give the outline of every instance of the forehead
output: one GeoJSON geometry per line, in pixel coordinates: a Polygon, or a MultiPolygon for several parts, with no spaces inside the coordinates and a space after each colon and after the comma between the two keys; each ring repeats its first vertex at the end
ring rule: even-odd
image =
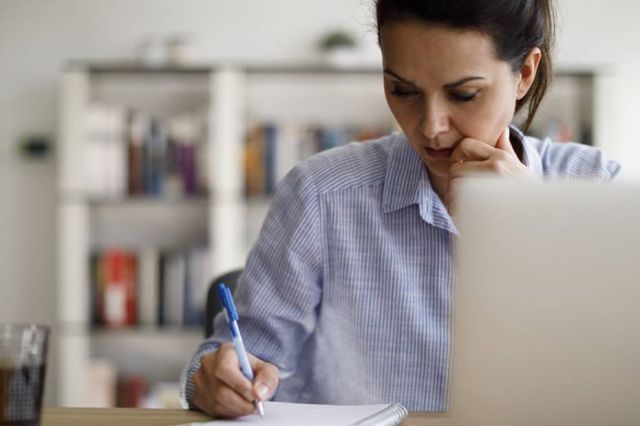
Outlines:
{"type": "Polygon", "coordinates": [[[495,51],[491,39],[486,35],[477,31],[452,29],[443,26],[422,24],[417,22],[390,22],[384,25],[380,32],[380,42],[383,56],[384,66],[392,68],[395,72],[412,71],[420,73],[438,74],[443,73],[449,76],[453,73],[477,72],[481,71],[490,72],[492,68],[503,62],[496,58],[495,51]]]}

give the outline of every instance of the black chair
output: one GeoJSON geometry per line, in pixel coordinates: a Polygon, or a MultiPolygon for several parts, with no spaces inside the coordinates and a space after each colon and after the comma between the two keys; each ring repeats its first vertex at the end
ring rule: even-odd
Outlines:
{"type": "Polygon", "coordinates": [[[216,315],[222,310],[222,306],[219,300],[217,292],[217,286],[219,283],[223,283],[233,292],[235,289],[238,280],[244,269],[237,269],[224,274],[213,279],[208,290],[206,303],[204,328],[205,338],[207,338],[213,334],[213,321],[216,315]]]}

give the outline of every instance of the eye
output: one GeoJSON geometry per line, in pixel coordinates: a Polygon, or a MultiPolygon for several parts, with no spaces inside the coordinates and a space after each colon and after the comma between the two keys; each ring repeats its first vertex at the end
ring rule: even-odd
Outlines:
{"type": "Polygon", "coordinates": [[[479,92],[477,90],[476,92],[468,93],[454,92],[450,92],[449,95],[452,100],[459,102],[468,102],[472,101],[476,99],[479,92]]]}
{"type": "Polygon", "coordinates": [[[419,94],[419,92],[415,90],[409,90],[400,86],[396,85],[394,85],[391,91],[392,96],[403,97],[407,97],[414,96],[419,94]]]}

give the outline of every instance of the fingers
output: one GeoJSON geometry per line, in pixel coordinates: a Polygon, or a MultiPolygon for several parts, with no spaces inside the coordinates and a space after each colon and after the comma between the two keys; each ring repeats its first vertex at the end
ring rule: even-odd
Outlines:
{"type": "Polygon", "coordinates": [[[517,157],[517,155],[511,143],[510,138],[510,134],[509,127],[506,127],[500,135],[496,144],[496,148],[507,152],[517,157]]]}
{"type": "Polygon", "coordinates": [[[494,149],[488,145],[480,141],[469,138],[464,138],[455,148],[451,155],[451,162],[456,163],[462,161],[474,160],[479,161],[486,159],[493,154],[494,149]]]}
{"type": "Polygon", "coordinates": [[[517,157],[517,156],[511,144],[509,128],[507,126],[500,134],[496,143],[495,147],[491,145],[475,139],[469,138],[464,138],[456,147],[452,153],[451,158],[451,163],[456,163],[462,161],[480,161],[495,157],[502,158],[504,153],[507,153],[517,157]]]}
{"type": "Polygon", "coordinates": [[[250,362],[255,375],[253,385],[253,393],[258,400],[266,400],[270,399],[278,385],[279,379],[279,372],[277,367],[272,364],[263,361],[250,355],[250,362]]]}
{"type": "Polygon", "coordinates": [[[500,155],[505,151],[498,150],[492,146],[480,141],[470,138],[464,138],[455,148],[451,156],[451,162],[456,163],[462,161],[481,161],[500,155]]]}
{"type": "Polygon", "coordinates": [[[193,377],[193,381],[195,389],[194,403],[201,409],[208,414],[214,417],[237,417],[250,414],[255,412],[255,406],[228,386],[218,381],[210,380],[202,374],[195,373],[193,377]]]}
{"type": "Polygon", "coordinates": [[[490,160],[476,161],[465,161],[451,164],[449,172],[449,179],[453,180],[458,178],[479,175],[503,175],[507,174],[506,166],[504,162],[499,161],[495,161],[488,159],[490,160]]]}
{"type": "Polygon", "coordinates": [[[217,350],[217,367],[214,373],[215,377],[244,397],[248,401],[254,401],[251,382],[244,376],[239,367],[239,362],[235,350],[231,344],[224,344],[217,350]]]}
{"type": "Polygon", "coordinates": [[[499,175],[510,174],[508,165],[512,163],[517,157],[509,138],[510,132],[507,126],[501,133],[496,143],[495,147],[477,140],[469,138],[463,139],[458,145],[452,154],[450,172],[450,178],[486,173],[499,175]]]}
{"type": "Polygon", "coordinates": [[[255,409],[253,402],[255,398],[251,382],[244,376],[240,370],[237,357],[231,344],[224,344],[215,352],[202,356],[200,369],[191,377],[195,388],[194,403],[201,409],[211,416],[236,417],[254,413],[255,409]]]}

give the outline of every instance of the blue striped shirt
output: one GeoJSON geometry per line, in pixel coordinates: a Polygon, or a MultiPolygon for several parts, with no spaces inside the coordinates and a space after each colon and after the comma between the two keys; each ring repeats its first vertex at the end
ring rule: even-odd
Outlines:
{"type": "MultiPolygon", "coordinates": [[[[449,364],[452,260],[451,250],[456,228],[444,205],[431,186],[424,165],[403,134],[394,134],[368,143],[354,143],[319,154],[295,167],[280,183],[257,242],[250,254],[235,294],[244,341],[249,352],[278,366],[282,374],[275,400],[305,403],[351,404],[400,402],[410,410],[439,411],[446,409],[449,364]]],[[[527,137],[512,127],[512,139],[523,146],[523,163],[539,176],[608,180],[617,174],[620,165],[606,159],[599,149],[576,144],[558,144],[527,137]]],[[[199,367],[200,357],[229,339],[224,317],[220,314],[215,321],[215,334],[202,344],[183,372],[181,380],[183,402],[194,409],[191,376],[199,367]]]]}

